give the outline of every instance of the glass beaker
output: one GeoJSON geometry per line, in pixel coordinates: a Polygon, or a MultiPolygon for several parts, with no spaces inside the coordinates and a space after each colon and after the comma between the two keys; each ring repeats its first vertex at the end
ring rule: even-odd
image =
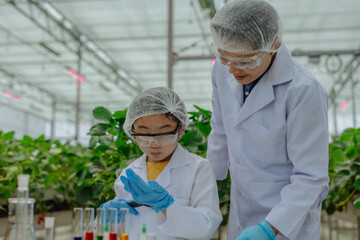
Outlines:
{"type": "Polygon", "coordinates": [[[28,198],[27,201],[23,198],[8,198],[9,203],[8,226],[5,235],[4,240],[36,240],[35,233],[33,225],[33,215],[35,199],[31,198],[28,198]],[[27,209],[26,218],[26,222],[24,222],[25,219],[16,216],[17,212],[17,206],[23,205],[23,209],[27,209]],[[25,229],[25,233],[26,239],[23,239],[23,234],[18,234],[22,236],[17,236],[17,229],[25,229]],[[25,205],[26,201],[26,207],[25,205]]]}

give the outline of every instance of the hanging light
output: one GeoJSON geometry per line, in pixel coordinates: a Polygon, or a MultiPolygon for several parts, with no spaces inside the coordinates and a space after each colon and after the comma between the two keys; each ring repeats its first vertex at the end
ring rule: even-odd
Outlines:
{"type": "Polygon", "coordinates": [[[67,73],[82,83],[86,82],[86,81],[85,77],[84,77],[72,69],[70,68],[68,68],[67,73]]]}
{"type": "Polygon", "coordinates": [[[3,90],[3,95],[14,100],[19,100],[20,98],[20,96],[6,90],[3,90]]]}
{"type": "Polygon", "coordinates": [[[349,105],[349,100],[344,100],[340,106],[340,109],[343,110],[349,105]]]}

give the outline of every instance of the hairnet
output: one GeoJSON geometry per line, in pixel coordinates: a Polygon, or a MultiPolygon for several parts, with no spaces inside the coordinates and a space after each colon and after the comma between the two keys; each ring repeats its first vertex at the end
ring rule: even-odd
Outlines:
{"type": "Polygon", "coordinates": [[[143,91],[138,95],[134,98],[127,111],[126,118],[123,128],[125,132],[129,137],[133,138],[131,135],[131,130],[133,125],[136,120],[142,117],[157,114],[163,114],[170,113],[180,121],[184,125],[184,129],[188,126],[189,122],[188,114],[186,107],[184,103],[176,93],[172,90],[166,87],[157,87],[155,88],[151,88],[143,91]]]}
{"type": "Polygon", "coordinates": [[[214,43],[218,48],[229,52],[243,54],[249,54],[260,51],[271,52],[276,52],[280,46],[282,35],[282,24],[278,14],[274,7],[264,0],[234,0],[224,5],[214,16],[211,21],[211,32],[214,43]]]}

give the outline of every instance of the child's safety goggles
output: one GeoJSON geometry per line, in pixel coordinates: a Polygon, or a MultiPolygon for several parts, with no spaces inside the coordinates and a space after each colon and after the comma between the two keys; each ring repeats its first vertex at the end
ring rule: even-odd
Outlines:
{"type": "Polygon", "coordinates": [[[218,58],[222,64],[228,66],[231,64],[237,68],[240,69],[253,69],[260,65],[266,53],[267,52],[260,52],[253,56],[248,58],[236,58],[227,56],[223,54],[218,51],[218,47],[213,43],[211,45],[211,49],[216,58],[218,58]]]}
{"type": "Polygon", "coordinates": [[[136,141],[139,145],[139,146],[148,147],[150,146],[152,142],[154,142],[159,146],[161,147],[170,145],[176,142],[178,138],[178,132],[180,128],[181,123],[178,123],[177,127],[174,131],[165,133],[151,134],[146,134],[136,133],[132,132],[131,135],[135,137],[136,141]]]}

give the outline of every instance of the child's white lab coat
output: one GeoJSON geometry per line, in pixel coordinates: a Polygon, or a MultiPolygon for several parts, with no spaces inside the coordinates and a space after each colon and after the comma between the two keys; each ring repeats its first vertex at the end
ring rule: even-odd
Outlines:
{"type": "MultiPolygon", "coordinates": [[[[136,216],[129,214],[126,231],[129,235],[129,240],[137,240],[142,228],[143,223],[146,223],[147,232],[157,233],[157,240],[168,239],[210,239],[223,219],[219,207],[219,202],[216,182],[214,174],[209,162],[201,157],[186,151],[178,144],[168,164],[160,174],[156,180],[164,188],[173,196],[175,202],[167,208],[166,216],[161,212],[156,213],[154,210],[148,207],[138,207],[139,215],[136,216]]],[[[129,167],[144,180],[147,181],[146,155],[144,155],[132,163],[129,167]]],[[[115,182],[114,186],[117,198],[128,200],[132,200],[131,194],[124,190],[124,186],[119,177],[115,182]]],[[[125,170],[120,174],[125,176],[125,170]]]]}

